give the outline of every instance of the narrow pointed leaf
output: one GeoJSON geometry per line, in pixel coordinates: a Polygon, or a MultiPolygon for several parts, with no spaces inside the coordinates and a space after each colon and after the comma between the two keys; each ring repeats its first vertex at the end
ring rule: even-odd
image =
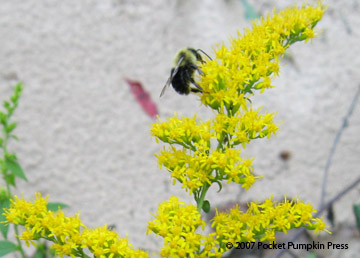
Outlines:
{"type": "Polygon", "coordinates": [[[14,176],[21,178],[26,181],[28,181],[23,170],[19,164],[16,160],[7,159],[6,162],[6,168],[11,171],[14,176]]]}
{"type": "Polygon", "coordinates": [[[8,134],[10,133],[16,128],[17,124],[14,122],[15,123],[10,123],[12,124],[7,125],[5,129],[8,134]]]}
{"type": "Polygon", "coordinates": [[[1,223],[7,220],[6,219],[4,215],[3,216],[4,210],[5,208],[9,208],[10,206],[10,201],[7,197],[6,199],[3,199],[0,203],[0,231],[2,235],[6,240],[7,238],[7,237],[9,225],[8,223],[1,223]]]}
{"type": "Polygon", "coordinates": [[[1,257],[12,252],[17,251],[19,250],[17,245],[12,242],[11,242],[7,240],[2,240],[4,241],[0,241],[0,257],[1,257]]]}
{"type": "Polygon", "coordinates": [[[14,174],[8,174],[3,177],[7,184],[8,184],[15,187],[16,185],[15,181],[15,177],[14,174]]]}

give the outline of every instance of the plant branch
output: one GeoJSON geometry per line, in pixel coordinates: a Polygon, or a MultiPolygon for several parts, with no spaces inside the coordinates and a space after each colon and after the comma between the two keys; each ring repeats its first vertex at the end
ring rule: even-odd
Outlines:
{"type": "Polygon", "coordinates": [[[205,198],[207,190],[209,189],[210,185],[206,182],[203,187],[201,193],[200,197],[197,201],[197,209],[200,213],[201,212],[205,198]]]}
{"type": "Polygon", "coordinates": [[[333,144],[330,151],[326,164],[322,184],[321,195],[320,208],[323,207],[325,199],[326,190],[328,178],[329,170],[331,163],[333,157],[339,141],[342,134],[344,130],[348,125],[348,123],[349,119],[353,112],[355,106],[357,102],[360,95],[360,86],[359,86],[348,111],[344,118],[343,117],[343,122],[339,130],[338,131],[333,144]]]}

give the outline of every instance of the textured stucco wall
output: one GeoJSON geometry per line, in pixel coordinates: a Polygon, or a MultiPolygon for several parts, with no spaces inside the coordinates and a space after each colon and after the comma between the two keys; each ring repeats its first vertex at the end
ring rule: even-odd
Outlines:
{"type": "MultiPolygon", "coordinates": [[[[29,179],[27,183],[21,181],[17,192],[31,198],[36,190],[49,195],[51,200],[70,204],[67,215],[81,210],[81,217],[86,225],[94,227],[114,223],[120,235],[129,234],[129,240],[137,247],[155,251],[161,240],[145,235],[147,223],[151,218],[150,212],[155,212],[159,202],[166,200],[171,195],[177,195],[189,202],[193,199],[183,192],[179,185],[172,187],[167,172],[159,169],[154,154],[161,149],[150,136],[149,128],[153,120],[147,116],[136,102],[123,77],[141,80],[158,106],[162,119],[174,112],[191,116],[196,112],[205,119],[213,114],[200,105],[196,96],[179,96],[170,88],[160,100],[158,95],[168,77],[174,53],[183,46],[194,46],[212,54],[211,48],[250,24],[244,17],[244,10],[240,0],[179,1],[111,0],[96,1],[0,0],[0,96],[2,101],[9,96],[17,79],[23,81],[25,89],[14,118],[20,124],[16,132],[21,142],[12,142],[10,149],[16,151],[29,179]]],[[[326,1],[330,8],[317,28],[324,32],[310,44],[296,43],[290,51],[296,65],[283,61],[280,75],[274,82],[277,87],[253,98],[254,106],[263,106],[270,111],[277,111],[277,121],[284,121],[276,137],[251,143],[243,155],[256,158],[254,162],[256,173],[266,176],[246,193],[241,193],[241,200],[260,200],[273,194],[277,199],[284,195],[297,196],[318,206],[320,199],[320,187],[327,157],[337,131],[360,82],[360,34],[360,1],[334,1],[326,1]],[[292,152],[292,158],[286,164],[278,158],[281,151],[292,152]]],[[[327,197],[330,198],[359,175],[360,131],[360,104],[358,104],[339,143],[329,175],[327,197]]],[[[351,211],[353,202],[359,201],[360,191],[359,186],[334,206],[338,222],[354,225],[355,221],[351,211]]],[[[215,204],[237,200],[240,191],[238,186],[226,186],[218,196],[213,190],[209,193],[215,204]]],[[[259,10],[265,13],[276,7],[280,9],[299,1],[263,1],[250,1],[259,10]]]]}

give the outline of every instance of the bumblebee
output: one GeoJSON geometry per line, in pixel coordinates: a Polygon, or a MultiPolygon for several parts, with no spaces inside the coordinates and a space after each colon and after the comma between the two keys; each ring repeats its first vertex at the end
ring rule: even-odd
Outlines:
{"type": "Polygon", "coordinates": [[[194,77],[195,71],[198,71],[199,75],[204,73],[197,67],[197,61],[204,63],[203,59],[199,52],[201,52],[207,56],[211,61],[211,59],[205,52],[199,49],[197,51],[193,48],[188,47],[180,50],[176,55],[173,62],[173,67],[171,70],[170,76],[167,81],[161,92],[160,97],[164,94],[165,90],[169,87],[170,83],[178,94],[187,95],[191,92],[196,93],[202,92],[204,90],[195,82],[194,77]],[[191,87],[192,83],[195,87],[191,87]]]}

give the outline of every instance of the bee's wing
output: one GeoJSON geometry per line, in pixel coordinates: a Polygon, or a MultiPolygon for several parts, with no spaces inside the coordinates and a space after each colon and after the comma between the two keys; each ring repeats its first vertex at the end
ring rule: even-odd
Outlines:
{"type": "Polygon", "coordinates": [[[160,96],[161,98],[170,84],[171,82],[172,76],[171,74],[167,81],[161,92],[160,96]]]}
{"type": "Polygon", "coordinates": [[[180,65],[184,59],[185,57],[186,56],[181,56],[179,59],[179,60],[175,68],[174,69],[173,73],[171,75],[171,79],[173,79],[173,78],[177,73],[180,66],[180,65]]]}
{"type": "Polygon", "coordinates": [[[184,59],[186,57],[182,56],[179,60],[170,76],[167,81],[161,92],[160,97],[162,97],[165,92],[167,88],[171,83],[174,77],[177,73],[179,69],[181,63],[184,59]]]}

